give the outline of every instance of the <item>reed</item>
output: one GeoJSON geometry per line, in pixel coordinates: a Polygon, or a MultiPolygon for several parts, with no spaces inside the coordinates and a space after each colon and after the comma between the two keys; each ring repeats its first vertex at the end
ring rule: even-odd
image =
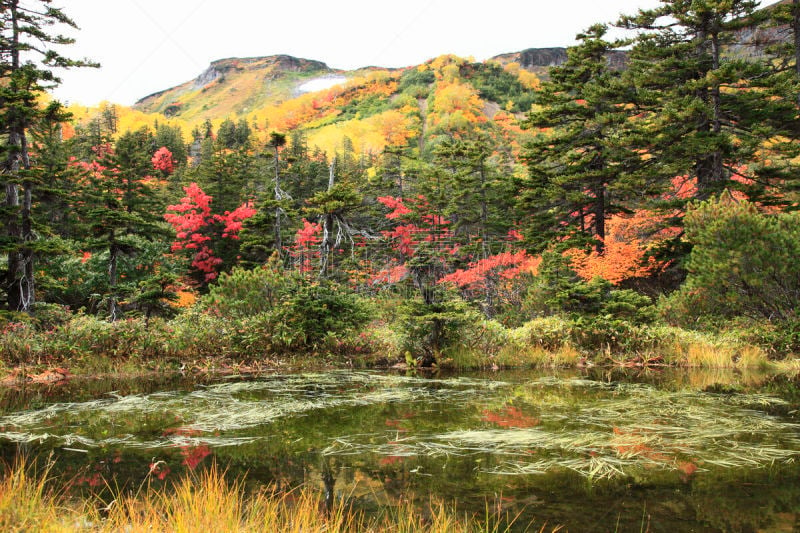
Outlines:
{"type": "Polygon", "coordinates": [[[46,532],[69,531],[76,522],[74,514],[63,510],[63,499],[59,493],[55,492],[48,482],[49,466],[37,474],[37,464],[29,464],[20,459],[15,464],[4,467],[0,481],[0,531],[39,531],[46,532]]]}
{"type": "Polygon", "coordinates": [[[287,533],[411,532],[498,533],[510,530],[517,517],[487,515],[481,518],[459,514],[446,505],[434,502],[424,511],[409,503],[390,508],[379,516],[368,516],[341,505],[327,511],[320,492],[307,488],[286,492],[267,490],[247,492],[242,481],[228,481],[223,471],[214,466],[196,476],[185,476],[170,489],[159,491],[146,484],[133,493],[118,495],[115,500],[101,502],[94,498],[74,499],[52,489],[57,483],[49,476],[49,468],[36,474],[36,468],[21,461],[6,468],[0,484],[0,530],[12,532],[32,531],[45,532],[85,531],[100,532],[164,532],[168,533],[247,532],[279,531],[287,533]]]}

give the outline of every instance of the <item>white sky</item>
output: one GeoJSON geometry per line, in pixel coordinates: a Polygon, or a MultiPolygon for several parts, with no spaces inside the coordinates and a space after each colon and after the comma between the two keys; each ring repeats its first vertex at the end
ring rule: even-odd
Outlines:
{"type": "Polygon", "coordinates": [[[659,0],[397,0],[224,0],[56,0],[53,4],[61,7],[82,28],[75,36],[78,42],[64,51],[68,57],[79,58],[87,57],[103,64],[101,69],[78,69],[62,73],[63,84],[54,93],[66,102],[90,105],[105,100],[128,105],[145,96],[195,78],[215,59],[285,54],[323,61],[333,68],[350,69],[372,65],[395,67],[415,65],[446,52],[482,60],[495,55],[534,47],[567,46],[574,43],[574,35],[594,23],[615,20],[619,14],[656,6],[659,0]]]}

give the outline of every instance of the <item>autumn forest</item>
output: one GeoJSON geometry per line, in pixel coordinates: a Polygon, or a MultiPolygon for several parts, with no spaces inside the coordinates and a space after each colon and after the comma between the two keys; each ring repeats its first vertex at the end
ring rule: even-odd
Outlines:
{"type": "MultiPolygon", "coordinates": [[[[796,345],[797,261],[795,234],[798,72],[793,36],[798,29],[792,5],[757,11],[752,1],[687,8],[682,1],[621,18],[616,25],[631,30],[630,41],[609,42],[604,24],[588,28],[555,68],[523,67],[524,52],[480,63],[448,55],[399,71],[372,69],[336,76],[324,64],[282,56],[216,62],[200,81],[148,97],[132,108],[105,103],[99,108],[65,107],[47,97],[46,87],[57,82],[58,67],[92,67],[31,45],[49,23],[73,24],[63,12],[5,9],[3,15],[4,251],[2,297],[7,328],[57,327],[77,312],[82,320],[169,320],[188,312],[227,318],[279,314],[299,295],[332,299],[333,308],[317,309],[329,323],[324,331],[300,331],[269,347],[278,350],[327,350],[367,323],[356,319],[367,303],[405,302],[386,316],[421,331],[396,349],[430,364],[460,341],[465,321],[491,328],[514,328],[538,317],[559,317],[599,333],[597,347],[610,343],[613,332],[656,322],[702,329],[749,328],[781,338],[781,356],[796,345]],[[296,95],[289,88],[317,77],[334,76],[332,88],[296,95]],[[266,95],[257,88],[266,74],[281,80],[266,95]]],[[[11,364],[26,359],[5,349],[11,364]]],[[[48,34],[44,42],[64,44],[48,34]]]]}
{"type": "MultiPolygon", "coordinates": [[[[73,374],[166,372],[255,372],[277,368],[400,368],[407,371],[527,368],[756,368],[796,376],[800,328],[800,1],[786,1],[764,7],[751,0],[661,0],[660,5],[586,28],[571,48],[520,51],[481,62],[448,54],[408,68],[337,71],[320,62],[280,55],[215,61],[197,79],[143,98],[135,106],[62,104],[49,94],[63,69],[89,69],[98,65],[69,57],[69,40],[53,29],[78,24],[48,1],[0,0],[0,369],[6,384],[63,379],[73,374]]],[[[528,429],[541,421],[510,405],[480,414],[481,424],[528,429]]],[[[688,480],[702,462],[681,458],[676,464],[688,480]]]]}

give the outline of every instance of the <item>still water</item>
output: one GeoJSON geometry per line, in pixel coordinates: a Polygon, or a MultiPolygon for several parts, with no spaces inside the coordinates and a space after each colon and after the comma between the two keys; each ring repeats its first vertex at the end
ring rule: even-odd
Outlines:
{"type": "Polygon", "coordinates": [[[77,380],[61,386],[0,389],[0,457],[11,463],[16,455],[53,456],[55,473],[76,490],[102,492],[109,487],[137,487],[146,482],[168,485],[185,473],[220,463],[232,478],[246,477],[248,488],[266,485],[289,488],[304,484],[317,487],[329,497],[369,511],[414,500],[422,507],[433,498],[465,511],[522,513],[517,526],[563,525],[569,531],[790,531],[800,529],[800,387],[787,377],[713,372],[651,371],[639,374],[593,369],[589,371],[437,374],[431,376],[351,371],[222,378],[175,377],[129,381],[77,380]]]}

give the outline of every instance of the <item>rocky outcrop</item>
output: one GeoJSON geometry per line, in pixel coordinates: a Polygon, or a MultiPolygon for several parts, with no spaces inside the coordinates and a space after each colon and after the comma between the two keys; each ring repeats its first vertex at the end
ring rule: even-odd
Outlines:
{"type": "MultiPolygon", "coordinates": [[[[522,68],[536,73],[540,73],[551,67],[558,66],[567,61],[567,49],[563,47],[553,47],[551,48],[532,48],[517,52],[499,55],[492,58],[494,60],[504,64],[512,62],[518,63],[522,68]]],[[[627,53],[623,51],[612,51],[609,55],[609,63],[612,68],[619,69],[624,68],[627,60],[627,53]]]]}

